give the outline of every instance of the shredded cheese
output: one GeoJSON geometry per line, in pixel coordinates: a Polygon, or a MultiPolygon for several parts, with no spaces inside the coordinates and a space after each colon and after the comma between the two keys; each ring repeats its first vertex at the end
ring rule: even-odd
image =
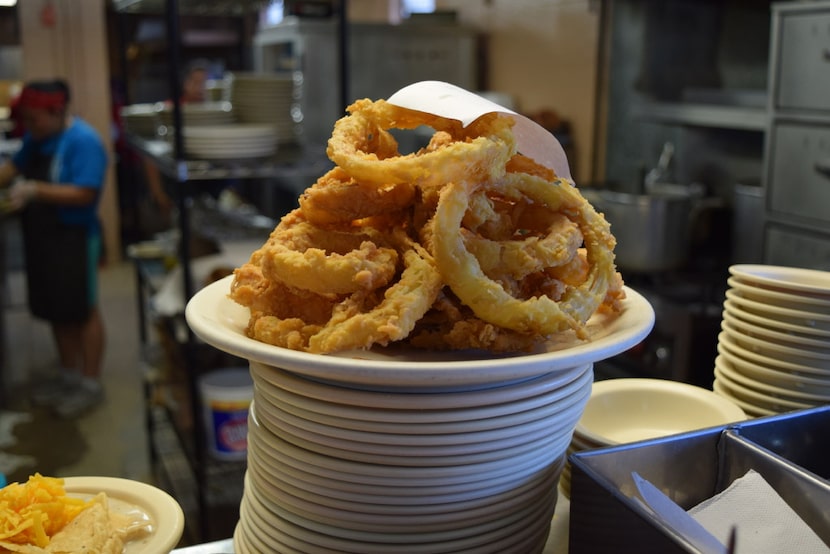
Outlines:
{"type": "Polygon", "coordinates": [[[91,503],[82,499],[67,496],[64,487],[64,480],[60,478],[45,477],[36,472],[25,484],[13,483],[8,485],[0,490],[0,540],[20,544],[34,545],[42,548],[48,545],[52,536],[61,530],[91,503]]]}

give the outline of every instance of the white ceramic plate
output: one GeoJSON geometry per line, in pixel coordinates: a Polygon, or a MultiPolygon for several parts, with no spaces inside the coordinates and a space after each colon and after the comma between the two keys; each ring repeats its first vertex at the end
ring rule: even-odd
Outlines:
{"type": "Polygon", "coordinates": [[[830,352],[830,338],[823,339],[819,337],[813,337],[792,333],[783,332],[773,327],[768,327],[743,320],[737,315],[728,310],[724,310],[722,314],[723,321],[722,325],[727,325],[747,335],[777,343],[782,345],[796,348],[803,347],[815,349],[819,351],[823,351],[830,352]]]}
{"type": "Polygon", "coordinates": [[[830,394],[817,394],[793,390],[786,387],[771,385],[765,382],[754,379],[733,368],[723,356],[717,356],[715,362],[715,377],[722,376],[729,380],[755,391],[778,398],[815,405],[820,404],[830,403],[830,394]]]}
{"type": "Polygon", "coordinates": [[[824,377],[813,374],[804,374],[791,371],[764,364],[758,361],[747,360],[732,352],[719,343],[717,349],[719,356],[735,370],[750,378],[779,387],[815,394],[830,394],[830,376],[824,377]]]}
{"type": "Polygon", "coordinates": [[[718,336],[718,341],[727,351],[748,361],[760,363],[767,367],[772,367],[784,371],[807,375],[818,376],[823,378],[830,377],[830,372],[814,366],[801,364],[768,356],[761,353],[750,350],[742,346],[735,341],[732,336],[727,333],[722,331],[718,336]]]}
{"type": "Polygon", "coordinates": [[[620,378],[599,381],[594,384],[592,393],[575,431],[579,436],[600,444],[616,444],[632,442],[717,426],[745,419],[745,415],[739,407],[704,388],[684,383],[661,379],[633,378],[620,378]]]}
{"type": "Polygon", "coordinates": [[[830,372],[830,355],[823,353],[817,354],[811,351],[783,346],[777,343],[756,338],[735,330],[728,323],[724,323],[722,333],[727,335],[732,341],[746,349],[775,360],[813,367],[813,368],[830,372]]]}
{"type": "Polygon", "coordinates": [[[330,355],[317,355],[272,346],[247,337],[244,332],[249,320],[249,310],[227,297],[234,276],[229,276],[202,289],[189,301],[186,310],[187,322],[196,335],[209,344],[231,354],[305,375],[351,384],[432,387],[437,388],[474,384],[497,383],[535,376],[561,369],[566,369],[609,358],[638,344],[653,329],[654,311],[646,299],[630,288],[625,289],[626,295],[620,314],[612,315],[597,314],[589,320],[586,329],[588,340],[582,342],[569,332],[546,344],[544,352],[526,355],[497,356],[489,352],[463,352],[447,353],[390,348],[330,355]]]}
{"type": "Polygon", "coordinates": [[[110,502],[110,508],[115,512],[132,513],[137,509],[152,521],[153,529],[151,534],[140,540],[130,542],[125,545],[125,554],[156,554],[173,550],[180,540],[184,526],[184,515],[180,506],[174,498],[167,493],[146,483],[121,478],[84,476],[64,478],[64,484],[67,494],[87,499],[104,491],[110,502]]]}
{"type": "Polygon", "coordinates": [[[830,272],[808,269],[781,266],[750,264],[738,264],[730,267],[729,272],[744,282],[751,283],[774,290],[780,290],[830,297],[830,272]]]}
{"type": "Polygon", "coordinates": [[[810,311],[814,311],[827,313],[830,308],[830,295],[825,297],[821,296],[793,293],[785,291],[773,290],[759,287],[754,284],[745,283],[734,277],[729,277],[726,282],[731,288],[737,291],[740,295],[750,299],[775,305],[786,308],[798,309],[810,311]]]}
{"type": "Polygon", "coordinates": [[[748,311],[733,301],[728,299],[723,302],[725,310],[744,321],[790,334],[798,336],[816,338],[819,340],[830,339],[830,330],[816,328],[790,323],[772,316],[755,313],[748,311]]]}
{"type": "Polygon", "coordinates": [[[811,328],[820,329],[824,331],[830,331],[830,313],[826,312],[821,313],[780,307],[748,299],[739,295],[735,290],[730,289],[726,291],[726,298],[746,311],[804,328],[811,328]]]}
{"type": "Polygon", "coordinates": [[[740,398],[732,393],[732,392],[722,380],[715,379],[713,383],[713,391],[717,394],[733,402],[737,405],[749,416],[754,417],[758,417],[776,415],[778,412],[757,406],[740,398]]]}

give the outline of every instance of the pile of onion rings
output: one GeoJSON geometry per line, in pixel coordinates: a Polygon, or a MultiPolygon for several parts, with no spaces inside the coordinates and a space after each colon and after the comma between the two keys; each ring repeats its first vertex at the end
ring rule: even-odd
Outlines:
{"type": "Polygon", "coordinates": [[[624,296],[623,281],[614,264],[615,240],[607,223],[570,182],[518,152],[510,117],[489,113],[464,128],[458,121],[365,99],[351,105],[346,116],[336,122],[326,152],[335,165],[300,196],[298,208],[287,214],[247,263],[236,269],[229,297],[251,310],[247,336],[276,346],[315,353],[329,353],[397,344],[441,350],[480,349],[500,352],[527,351],[557,333],[572,332],[585,339],[584,323],[599,310],[617,311],[624,296]],[[428,145],[416,152],[402,155],[391,129],[413,129],[423,125],[435,130],[428,145]]]}

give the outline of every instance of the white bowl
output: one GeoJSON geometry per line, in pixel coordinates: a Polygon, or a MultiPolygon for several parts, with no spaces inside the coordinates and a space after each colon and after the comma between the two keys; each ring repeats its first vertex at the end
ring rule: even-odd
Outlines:
{"type": "Polygon", "coordinates": [[[729,289],[726,293],[726,298],[746,311],[772,319],[794,325],[804,329],[819,329],[825,331],[830,331],[830,312],[813,312],[797,309],[785,308],[760,302],[743,297],[735,290],[729,289]]]}
{"type": "Polygon", "coordinates": [[[726,299],[723,304],[726,311],[744,321],[752,323],[763,327],[772,329],[798,337],[810,338],[818,340],[823,340],[830,339],[830,330],[805,326],[788,322],[777,318],[773,315],[760,314],[749,311],[739,304],[728,299],[726,299]]]}
{"type": "Polygon", "coordinates": [[[783,346],[798,348],[804,347],[822,351],[830,352],[830,338],[824,339],[820,337],[802,335],[779,330],[774,326],[769,327],[743,319],[738,315],[729,310],[724,310],[722,314],[723,321],[722,326],[728,326],[747,335],[779,344],[783,346]]]}
{"type": "Polygon", "coordinates": [[[773,342],[753,337],[737,330],[724,321],[722,334],[727,336],[735,343],[746,349],[775,360],[796,364],[809,366],[821,370],[830,371],[830,353],[824,352],[818,352],[805,348],[789,347],[773,342]]]}
{"type": "Polygon", "coordinates": [[[640,378],[619,378],[596,382],[582,416],[576,427],[576,433],[598,444],[610,445],[637,441],[717,426],[746,419],[746,415],[738,406],[706,389],[688,384],[668,380],[640,378]]]}
{"type": "Polygon", "coordinates": [[[742,296],[747,298],[779,307],[827,313],[830,308],[830,296],[821,296],[802,294],[763,288],[751,283],[746,283],[735,277],[731,277],[726,280],[728,285],[742,296]]]}
{"type": "Polygon", "coordinates": [[[718,343],[730,353],[750,362],[757,362],[767,367],[771,367],[783,371],[823,378],[830,377],[830,371],[822,369],[813,365],[808,365],[770,356],[744,347],[735,340],[731,334],[722,331],[718,336],[718,343]]]}
{"type": "Polygon", "coordinates": [[[717,362],[719,358],[732,369],[753,380],[793,391],[798,391],[813,394],[830,395],[830,376],[824,378],[816,375],[807,375],[784,370],[755,361],[746,360],[719,344],[717,348],[718,352],[717,362]]]}
{"type": "Polygon", "coordinates": [[[801,403],[813,405],[824,404],[830,402],[830,394],[824,394],[801,391],[785,386],[781,386],[770,384],[764,381],[760,381],[749,376],[736,369],[722,356],[717,356],[715,362],[715,377],[721,377],[760,393],[774,397],[801,403]]]}

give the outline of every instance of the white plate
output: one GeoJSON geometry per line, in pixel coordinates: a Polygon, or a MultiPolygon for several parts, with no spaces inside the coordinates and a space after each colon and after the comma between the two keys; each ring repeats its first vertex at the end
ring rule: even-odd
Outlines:
{"type": "Polygon", "coordinates": [[[830,354],[813,352],[808,350],[788,347],[769,341],[759,339],[738,331],[724,321],[722,333],[727,335],[733,342],[746,349],[775,360],[794,364],[803,365],[830,372],[830,354]]]}
{"type": "Polygon", "coordinates": [[[740,305],[728,299],[724,301],[724,309],[742,320],[790,334],[798,336],[817,338],[824,339],[830,338],[830,330],[826,330],[818,328],[808,327],[791,323],[775,318],[775,316],[770,316],[754,313],[742,308],[740,305]]]}
{"type": "Polygon", "coordinates": [[[758,417],[775,415],[779,412],[757,406],[738,397],[732,393],[732,392],[724,382],[716,378],[713,383],[713,391],[717,394],[733,402],[737,405],[749,416],[754,417],[758,417]]]}
{"type": "Polygon", "coordinates": [[[756,360],[754,361],[747,360],[729,350],[722,344],[718,344],[717,349],[719,356],[735,370],[748,377],[772,385],[813,394],[830,394],[830,376],[824,377],[814,374],[804,374],[783,369],[768,365],[756,360]]]}
{"type": "Polygon", "coordinates": [[[821,313],[789,308],[784,308],[752,300],[741,296],[734,290],[730,289],[726,291],[726,298],[746,311],[764,316],[773,319],[808,329],[813,328],[825,331],[830,331],[830,313],[825,312],[821,313]]]}
{"type": "Polygon", "coordinates": [[[760,393],[787,400],[812,404],[822,404],[830,402],[830,394],[815,394],[793,390],[787,387],[783,387],[772,385],[763,381],[756,380],[749,376],[732,367],[726,359],[721,356],[717,356],[715,362],[715,376],[723,376],[729,380],[760,393]]]}
{"type": "Polygon", "coordinates": [[[793,333],[782,332],[774,327],[769,327],[744,320],[736,314],[729,310],[724,310],[722,314],[723,322],[724,323],[750,336],[771,341],[786,346],[798,348],[805,347],[830,352],[830,338],[823,339],[819,337],[811,337],[793,333]]]}
{"type": "Polygon", "coordinates": [[[729,272],[743,281],[776,290],[782,290],[819,296],[830,297],[830,272],[800,268],[782,266],[751,264],[738,264],[730,267],[729,272]]]}
{"type": "Polygon", "coordinates": [[[723,383],[731,392],[733,397],[739,398],[759,408],[772,411],[778,413],[815,407],[816,403],[803,402],[781,398],[754,390],[738,382],[733,380],[716,369],[715,373],[717,381],[723,383]]]}
{"type": "Polygon", "coordinates": [[[732,336],[725,332],[721,332],[718,336],[718,343],[729,352],[746,360],[760,363],[767,367],[771,367],[785,371],[807,375],[818,376],[823,378],[830,377],[830,372],[811,365],[800,364],[768,356],[761,353],[750,350],[742,346],[735,341],[732,336]]]}
{"type": "Polygon", "coordinates": [[[180,540],[184,526],[184,514],[176,500],[166,492],[145,483],[122,478],[82,476],[64,478],[64,486],[68,495],[86,498],[105,492],[110,502],[110,507],[114,512],[131,513],[138,509],[152,522],[153,532],[145,538],[127,543],[124,550],[124,554],[156,554],[173,550],[180,540]]]}
{"type": "Polygon", "coordinates": [[[585,328],[589,340],[581,341],[568,332],[547,343],[542,353],[527,355],[497,356],[489,352],[463,352],[447,353],[390,348],[330,355],[311,354],[277,347],[254,340],[245,335],[250,310],[227,298],[233,275],[204,287],[191,299],[186,308],[186,320],[196,335],[209,344],[231,354],[305,375],[351,384],[432,387],[437,388],[475,384],[496,383],[531,377],[558,370],[572,368],[611,357],[637,345],[651,330],[654,323],[654,311],[646,299],[630,288],[625,289],[626,294],[621,313],[612,315],[598,314],[591,318],[585,328]]]}
{"type": "Polygon", "coordinates": [[[830,295],[826,296],[809,295],[769,289],[758,286],[754,284],[742,282],[739,278],[733,277],[729,277],[726,282],[731,288],[737,291],[743,296],[750,299],[764,302],[786,308],[800,309],[827,313],[830,308],[830,295]]]}

